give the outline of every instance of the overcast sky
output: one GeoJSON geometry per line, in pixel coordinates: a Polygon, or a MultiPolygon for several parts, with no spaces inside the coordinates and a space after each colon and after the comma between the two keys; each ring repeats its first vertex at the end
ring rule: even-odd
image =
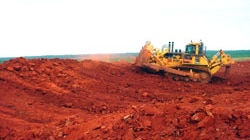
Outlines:
{"type": "Polygon", "coordinates": [[[199,41],[201,38],[209,50],[220,50],[218,49],[228,50],[243,49],[250,50],[250,0],[152,0],[0,0],[0,57],[11,56],[43,55],[62,54],[77,54],[100,53],[139,52],[144,43],[149,40],[156,48],[161,48],[163,44],[167,44],[170,41],[174,41],[176,48],[184,49],[184,47],[190,40],[199,41]]]}

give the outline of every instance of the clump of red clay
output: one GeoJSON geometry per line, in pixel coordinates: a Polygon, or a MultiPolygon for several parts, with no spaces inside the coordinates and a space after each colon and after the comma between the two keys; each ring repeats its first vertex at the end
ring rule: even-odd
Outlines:
{"type": "Polygon", "coordinates": [[[149,74],[144,72],[130,63],[122,62],[111,63],[99,61],[87,60],[80,61],[65,59],[33,59],[17,58],[0,64],[0,139],[8,140],[19,139],[92,139],[127,139],[145,140],[152,139],[250,139],[250,133],[249,129],[250,123],[250,61],[237,62],[231,68],[230,75],[225,78],[223,74],[224,69],[215,75],[209,84],[205,84],[176,81],[172,81],[171,78],[160,75],[149,74]]]}

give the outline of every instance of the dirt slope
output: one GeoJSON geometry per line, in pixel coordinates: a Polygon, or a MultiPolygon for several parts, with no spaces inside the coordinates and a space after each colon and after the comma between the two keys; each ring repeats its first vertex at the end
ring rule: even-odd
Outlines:
{"type": "Polygon", "coordinates": [[[89,60],[80,61],[63,59],[38,59],[28,60],[24,58],[18,58],[0,64],[0,139],[48,139],[52,140],[57,139],[111,139],[139,140],[162,139],[250,139],[250,101],[250,61],[237,62],[231,69],[231,74],[226,80],[222,79],[223,75],[222,71],[217,74],[209,84],[189,83],[174,81],[167,77],[145,73],[131,64],[125,62],[115,63],[111,63],[89,60]]]}

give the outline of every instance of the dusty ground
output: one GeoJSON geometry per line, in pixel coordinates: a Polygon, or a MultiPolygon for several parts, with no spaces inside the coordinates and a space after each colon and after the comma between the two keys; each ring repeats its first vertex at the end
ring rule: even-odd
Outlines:
{"type": "Polygon", "coordinates": [[[134,139],[138,140],[163,139],[185,139],[189,140],[196,139],[250,139],[250,101],[250,61],[246,61],[238,62],[231,67],[231,75],[225,80],[218,77],[223,77],[222,71],[217,74],[209,84],[189,83],[177,81],[172,81],[171,78],[160,75],[155,75],[146,73],[137,68],[133,65],[125,62],[111,63],[89,60],[80,61],[73,60],[51,59],[37,59],[29,60],[22,58],[18,58],[6,62],[0,65],[0,140],[17,139],[47,139],[51,140],[60,139],[67,139],[71,140],[84,139],[130,140],[134,139]]]}

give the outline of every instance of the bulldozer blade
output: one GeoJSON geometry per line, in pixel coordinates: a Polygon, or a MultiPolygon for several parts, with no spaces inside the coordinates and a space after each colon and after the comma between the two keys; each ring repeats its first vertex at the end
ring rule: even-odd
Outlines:
{"type": "Polygon", "coordinates": [[[139,54],[136,58],[135,65],[138,66],[143,66],[143,64],[148,64],[151,56],[152,56],[152,54],[148,49],[147,51],[146,47],[143,47],[139,54]]]}

